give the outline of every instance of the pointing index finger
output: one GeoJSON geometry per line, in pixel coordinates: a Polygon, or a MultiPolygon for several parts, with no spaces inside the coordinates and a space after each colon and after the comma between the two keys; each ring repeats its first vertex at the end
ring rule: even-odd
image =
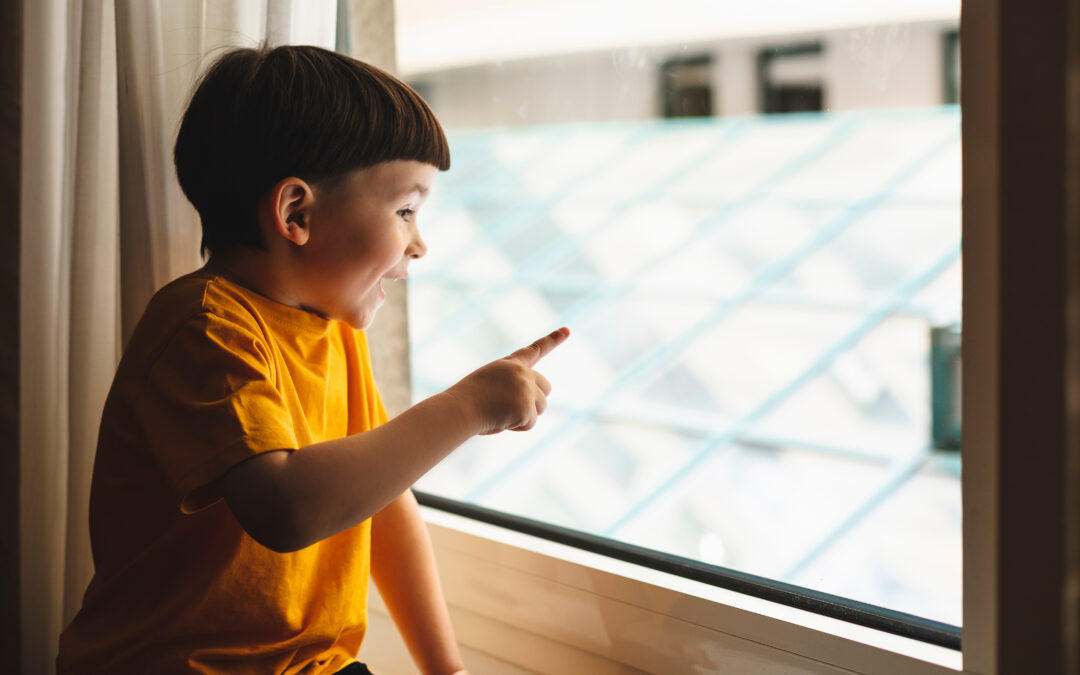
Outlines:
{"type": "Polygon", "coordinates": [[[522,360],[527,366],[531,367],[534,365],[568,337],[570,333],[569,328],[562,327],[545,336],[540,338],[531,344],[514,352],[511,356],[522,360]]]}

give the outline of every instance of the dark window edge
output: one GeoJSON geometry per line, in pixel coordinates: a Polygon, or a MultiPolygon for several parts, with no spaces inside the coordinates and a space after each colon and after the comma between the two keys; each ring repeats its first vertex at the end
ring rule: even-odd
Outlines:
{"type": "Polygon", "coordinates": [[[961,650],[961,628],[952,625],[806,588],[614,540],[587,533],[414,490],[414,494],[421,505],[645,567],[777,603],[892,634],[955,650],[961,650]]]}
{"type": "Polygon", "coordinates": [[[8,449],[0,454],[0,653],[5,654],[5,670],[15,673],[22,672],[22,635],[30,631],[22,625],[20,538],[20,446],[19,442],[20,376],[20,277],[21,203],[22,109],[24,0],[0,3],[0,199],[9,215],[0,226],[6,244],[0,255],[0,408],[0,436],[8,440],[8,449]]]}

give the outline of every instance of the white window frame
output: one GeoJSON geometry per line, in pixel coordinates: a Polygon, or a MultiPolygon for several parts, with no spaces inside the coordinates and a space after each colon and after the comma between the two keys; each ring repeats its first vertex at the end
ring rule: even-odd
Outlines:
{"type": "MultiPolygon", "coordinates": [[[[732,592],[443,512],[424,509],[458,635],[473,673],[558,672],[577,673],[790,672],[943,673],[1075,672],[1080,665],[1080,321],[1080,0],[1050,0],[1036,3],[966,0],[962,2],[964,210],[964,435],[963,485],[964,609],[962,653],[732,592]],[[1018,270],[1013,255],[1040,261],[1036,269],[1018,270]]],[[[388,673],[411,671],[404,648],[393,644],[384,607],[373,592],[372,633],[361,655],[388,673]]]]}

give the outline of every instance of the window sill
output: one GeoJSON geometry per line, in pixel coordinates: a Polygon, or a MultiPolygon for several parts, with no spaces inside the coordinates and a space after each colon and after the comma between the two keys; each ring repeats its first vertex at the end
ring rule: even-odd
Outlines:
{"type": "MultiPolygon", "coordinates": [[[[496,633],[529,633],[535,639],[569,648],[567,659],[582,658],[580,672],[590,672],[597,656],[611,665],[654,672],[694,672],[713,668],[731,672],[891,672],[945,674],[961,671],[962,653],[789,607],[425,507],[423,511],[434,545],[447,600],[456,619],[460,613],[483,624],[484,630],[458,631],[463,647],[527,669],[549,660],[518,653],[521,644],[496,633]]],[[[386,613],[375,598],[372,611],[386,613]]]]}

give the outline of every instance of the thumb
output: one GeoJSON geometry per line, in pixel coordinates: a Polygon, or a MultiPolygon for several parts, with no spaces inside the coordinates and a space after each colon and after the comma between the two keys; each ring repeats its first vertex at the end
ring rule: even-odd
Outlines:
{"type": "Polygon", "coordinates": [[[570,333],[569,328],[562,327],[545,336],[540,338],[531,344],[516,351],[509,356],[513,358],[520,360],[526,365],[531,367],[560,344],[566,340],[570,333]]]}

